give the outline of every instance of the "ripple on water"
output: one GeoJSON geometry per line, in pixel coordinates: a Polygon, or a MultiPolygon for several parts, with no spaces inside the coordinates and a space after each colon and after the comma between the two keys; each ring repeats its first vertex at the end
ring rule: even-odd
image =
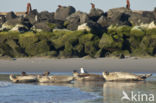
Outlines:
{"type": "Polygon", "coordinates": [[[72,103],[79,101],[88,100],[92,99],[96,97],[96,95],[91,93],[80,91],[80,89],[76,88],[67,87],[61,86],[44,86],[29,84],[12,84],[8,82],[0,82],[0,91],[1,91],[0,95],[0,99],[1,103],[72,103]],[[8,88],[1,88],[2,84],[5,87],[5,86],[9,86],[9,87],[8,88]],[[6,98],[8,99],[3,99],[6,98]],[[10,87],[9,85],[11,85],[10,87]]]}
{"type": "Polygon", "coordinates": [[[12,84],[12,83],[5,81],[7,82],[3,81],[0,81],[0,88],[5,87],[11,86],[12,84]]]}

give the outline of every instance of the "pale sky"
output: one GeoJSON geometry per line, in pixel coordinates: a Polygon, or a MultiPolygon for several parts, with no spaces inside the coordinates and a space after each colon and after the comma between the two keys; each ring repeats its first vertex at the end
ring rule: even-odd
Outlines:
{"type": "MultiPolygon", "coordinates": [[[[89,12],[90,8],[91,8],[90,4],[91,2],[95,3],[97,9],[98,8],[99,8],[105,11],[106,11],[111,8],[113,8],[122,7],[126,5],[126,0],[0,0],[0,12],[13,11],[24,11],[26,10],[26,6],[29,1],[32,5],[32,8],[35,9],[37,9],[39,11],[44,11],[46,10],[50,12],[54,12],[57,8],[57,5],[62,4],[60,5],[67,6],[73,6],[77,9],[75,10],[80,10],[85,12],[89,12]]],[[[131,5],[131,9],[134,10],[153,10],[156,5],[156,0],[130,0],[131,5]]]]}

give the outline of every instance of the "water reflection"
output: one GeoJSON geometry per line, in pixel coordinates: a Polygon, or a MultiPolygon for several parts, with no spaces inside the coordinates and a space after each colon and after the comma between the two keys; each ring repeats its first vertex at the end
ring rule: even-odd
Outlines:
{"type": "Polygon", "coordinates": [[[47,86],[62,86],[69,87],[73,87],[73,83],[38,83],[38,85],[47,86]]]}
{"type": "Polygon", "coordinates": [[[0,81],[11,81],[9,79],[9,75],[7,74],[0,74],[0,81]]]}
{"type": "Polygon", "coordinates": [[[115,101],[121,101],[121,97],[123,96],[122,91],[126,91],[128,94],[131,90],[132,91],[139,86],[143,85],[145,83],[143,82],[105,82],[103,85],[103,101],[104,103],[108,103],[112,102],[115,103],[115,101]]]}
{"type": "Polygon", "coordinates": [[[137,92],[143,93],[152,94],[156,95],[156,82],[152,82],[148,81],[147,82],[143,81],[137,82],[98,82],[94,81],[90,82],[78,81],[73,82],[75,83],[40,83],[38,84],[43,85],[60,86],[65,86],[74,88],[78,88],[82,91],[93,93],[100,96],[101,97],[94,100],[84,102],[87,103],[93,102],[100,103],[130,103],[130,101],[121,101],[121,97],[123,96],[122,92],[124,91],[129,95],[131,95],[131,91],[135,92],[133,93],[139,93],[137,92]]]}
{"type": "Polygon", "coordinates": [[[75,89],[76,88],[80,88],[80,90],[88,92],[100,92],[100,90],[103,86],[103,82],[101,82],[97,81],[99,82],[91,81],[86,82],[88,81],[75,81],[74,84],[75,89]]]}
{"type": "MultiPolygon", "coordinates": [[[[92,81],[88,82],[80,81],[75,81],[72,83],[37,83],[34,85],[57,86],[63,86],[73,88],[77,88],[81,90],[82,91],[97,94],[95,95],[100,96],[96,99],[92,100],[88,101],[88,100],[82,103],[131,103],[128,101],[121,101],[121,97],[123,96],[122,91],[124,90],[129,96],[131,92],[132,91],[136,93],[138,93],[137,92],[154,94],[156,97],[156,76],[152,76],[154,77],[148,78],[150,79],[146,81],[134,82],[108,82],[92,81]]],[[[0,75],[0,81],[7,81],[9,80],[8,75],[0,75]]],[[[142,103],[144,103],[143,101],[142,103]]]]}

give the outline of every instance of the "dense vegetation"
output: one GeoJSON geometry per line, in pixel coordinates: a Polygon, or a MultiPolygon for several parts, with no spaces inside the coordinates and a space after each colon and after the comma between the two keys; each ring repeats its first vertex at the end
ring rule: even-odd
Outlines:
{"type": "Polygon", "coordinates": [[[63,57],[82,57],[87,56],[94,57],[117,56],[121,55],[122,54],[132,56],[155,56],[156,52],[156,29],[144,29],[138,26],[133,27],[127,26],[110,26],[106,32],[101,36],[85,31],[62,31],[64,30],[49,32],[37,32],[39,33],[29,32],[22,33],[16,32],[0,32],[0,56],[21,57],[43,56],[56,57],[62,58],[63,57]]]}

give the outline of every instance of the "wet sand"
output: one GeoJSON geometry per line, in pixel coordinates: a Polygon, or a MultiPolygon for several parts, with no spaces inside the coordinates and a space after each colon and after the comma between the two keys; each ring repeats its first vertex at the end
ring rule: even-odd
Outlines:
{"type": "Polygon", "coordinates": [[[15,60],[11,59],[0,59],[0,72],[19,72],[23,71],[30,72],[41,72],[45,71],[58,72],[72,72],[74,69],[79,70],[80,67],[82,67],[86,69],[87,71],[92,72],[112,71],[116,71],[135,72],[147,72],[156,73],[156,58],[137,58],[139,59],[133,58],[120,59],[116,58],[107,58],[89,59],[79,58],[61,59],[43,58],[19,58],[15,60]]]}

